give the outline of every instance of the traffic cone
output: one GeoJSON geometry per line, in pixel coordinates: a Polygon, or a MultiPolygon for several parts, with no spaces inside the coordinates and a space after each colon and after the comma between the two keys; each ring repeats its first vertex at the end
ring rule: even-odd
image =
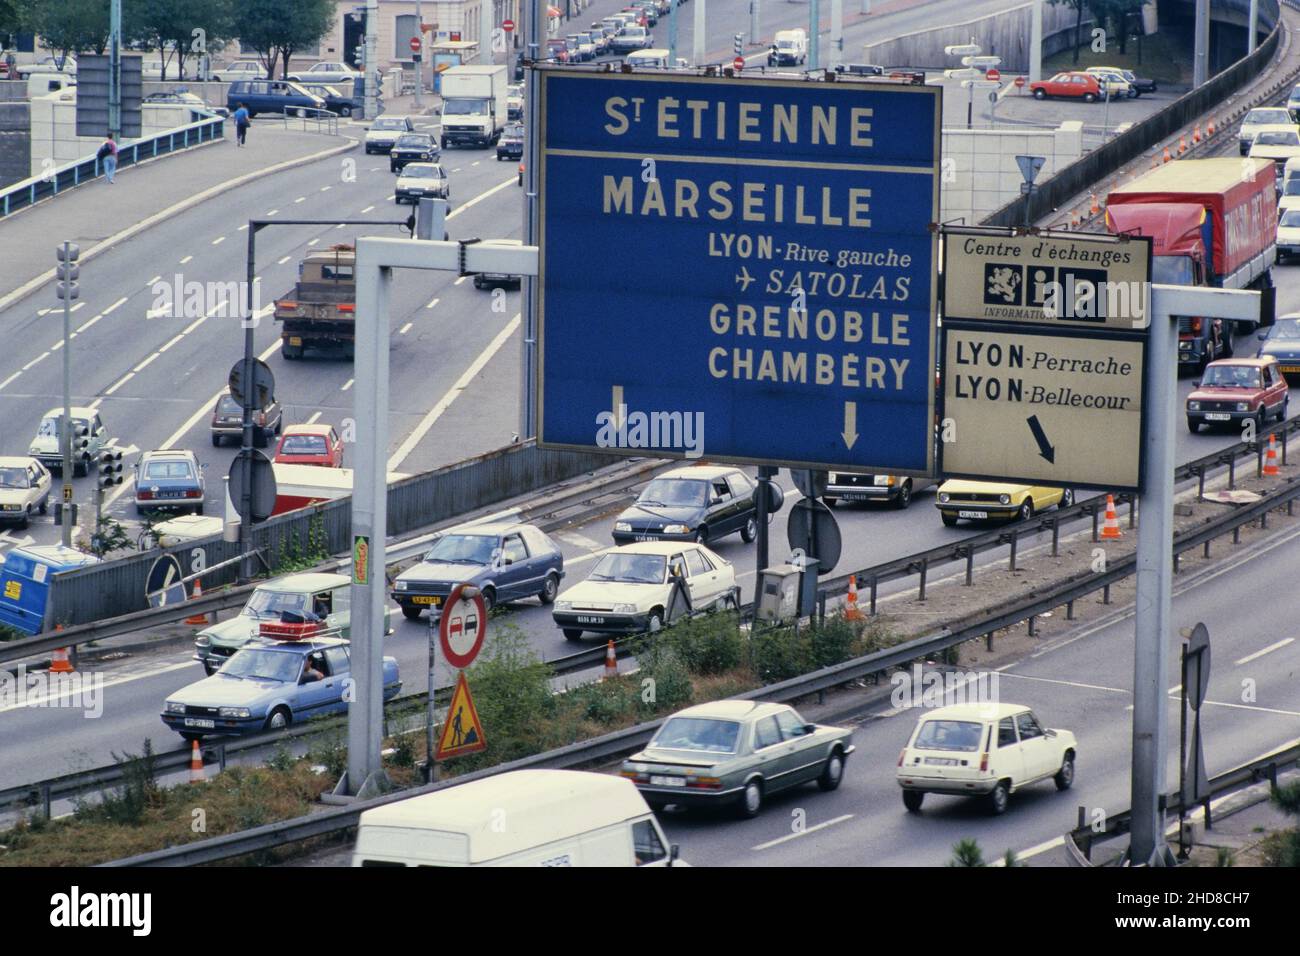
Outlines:
{"type": "Polygon", "coordinates": [[[1090,195],[1090,216],[1096,216],[1101,212],[1100,205],[1096,193],[1092,192],[1090,195]]]}
{"type": "MultiPolygon", "coordinates": [[[[206,626],[209,622],[207,613],[197,613],[185,619],[184,623],[190,625],[201,625],[206,626]]],[[[194,583],[194,587],[189,600],[195,600],[202,597],[202,590],[200,580],[196,579],[194,583]]]]}
{"type": "Polygon", "coordinates": [[[1194,127],[1193,139],[1193,143],[1200,143],[1202,138],[1201,133],[1201,128],[1199,123],[1196,123],[1194,127]]]}
{"type": "Polygon", "coordinates": [[[1080,217],[1077,209],[1071,210],[1070,229],[1077,229],[1080,224],[1080,217]]]}
{"type": "Polygon", "coordinates": [[[1169,148],[1166,146],[1163,151],[1162,163],[1167,163],[1171,161],[1171,156],[1169,148]]]}
{"type": "Polygon", "coordinates": [[[1275,434],[1270,434],[1263,470],[1264,476],[1276,476],[1279,474],[1278,457],[1275,434]]]}
{"type": "MultiPolygon", "coordinates": [[[[49,671],[52,673],[73,673],[75,670],[70,661],[68,648],[64,647],[54,649],[51,664],[49,671]]],[[[55,625],[55,631],[59,631],[63,630],[63,625],[55,625]]]]}
{"type": "Polygon", "coordinates": [[[606,652],[604,671],[605,677],[616,677],[618,674],[617,658],[615,648],[615,643],[612,639],[607,642],[607,654],[606,652]]]}
{"type": "Polygon", "coordinates": [[[1215,135],[1215,124],[1213,118],[1210,118],[1207,125],[1207,136],[1211,137],[1215,135]]]}
{"type": "Polygon", "coordinates": [[[863,620],[864,616],[858,606],[858,595],[855,575],[850,575],[850,579],[844,615],[844,620],[863,620]]]}
{"type": "Polygon", "coordinates": [[[1100,535],[1101,539],[1120,539],[1122,536],[1115,508],[1113,495],[1107,494],[1107,500],[1104,525],[1100,535]]]}
{"type": "Polygon", "coordinates": [[[192,749],[190,766],[189,781],[191,784],[205,781],[205,773],[200,745],[198,739],[192,742],[192,749]]]}
{"type": "Polygon", "coordinates": [[[1187,151],[1186,135],[1184,134],[1180,136],[1178,151],[1180,156],[1187,151]]]}

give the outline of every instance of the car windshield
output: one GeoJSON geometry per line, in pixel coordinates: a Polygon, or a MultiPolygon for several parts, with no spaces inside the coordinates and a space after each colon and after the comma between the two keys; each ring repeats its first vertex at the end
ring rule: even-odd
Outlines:
{"type": "Polygon", "coordinates": [[[734,753],[740,729],[739,722],[710,718],[672,717],[664,725],[652,741],[650,747],[718,753],[734,753]]]}
{"type": "Polygon", "coordinates": [[[1283,194],[1287,196],[1293,196],[1300,195],[1300,178],[1293,178],[1286,181],[1283,188],[1283,194]]]}
{"type": "Polygon", "coordinates": [[[1171,284],[1191,285],[1193,270],[1191,258],[1186,256],[1156,256],[1153,258],[1152,275],[1153,282],[1171,284]]]}
{"type": "Polygon", "coordinates": [[[192,471],[188,462],[182,461],[152,461],[147,463],[144,473],[145,480],[182,479],[192,478],[192,471]]]}
{"type": "MultiPolygon", "coordinates": [[[[38,429],[37,437],[58,437],[61,431],[60,426],[62,416],[51,416],[43,419],[38,429]]],[[[83,419],[74,419],[74,434],[79,429],[88,429],[89,423],[83,419]]]]}
{"type": "Polygon", "coordinates": [[[497,537],[493,535],[448,534],[441,537],[425,555],[423,560],[430,563],[445,562],[487,565],[491,563],[493,552],[497,546],[497,537]]]}
{"type": "Polygon", "coordinates": [[[1245,119],[1243,125],[1249,125],[1254,126],[1278,123],[1289,123],[1291,119],[1287,109],[1277,109],[1252,110],[1245,119]]]}
{"type": "Polygon", "coordinates": [[[28,478],[26,469],[19,467],[0,468],[0,488],[25,489],[29,487],[28,478]]]}
{"type": "Polygon", "coordinates": [[[433,179],[442,178],[442,172],[441,168],[434,166],[408,166],[403,172],[404,178],[429,178],[433,179]]]}
{"type": "Polygon", "coordinates": [[[443,115],[473,115],[491,113],[488,101],[483,99],[454,99],[445,102],[443,108],[443,115]]]}
{"type": "Polygon", "coordinates": [[[703,506],[707,503],[708,481],[689,479],[661,478],[650,482],[638,498],[638,504],[669,506],[703,506]]]}
{"type": "Polygon", "coordinates": [[[288,435],[283,440],[281,454],[312,455],[322,455],[327,453],[327,445],[324,436],[316,435],[288,435]]]}
{"type": "Polygon", "coordinates": [[[424,134],[414,134],[408,133],[399,138],[397,142],[397,147],[410,147],[421,148],[428,147],[433,140],[424,134]]]}
{"type": "Polygon", "coordinates": [[[392,130],[405,129],[405,122],[397,118],[383,118],[381,117],[372,124],[372,129],[385,130],[392,130]]]}
{"type": "Polygon", "coordinates": [[[1293,340],[1300,339],[1300,319],[1278,319],[1268,335],[1268,340],[1293,340]]]}
{"type": "Polygon", "coordinates": [[[1300,208],[1285,210],[1278,225],[1289,228],[1300,228],[1300,208]]]}
{"type": "Polygon", "coordinates": [[[227,393],[218,400],[217,413],[224,415],[233,415],[242,413],[242,406],[231,396],[227,393]]]}
{"type": "Polygon", "coordinates": [[[1256,136],[1255,143],[1265,145],[1282,145],[1289,146],[1300,145],[1300,134],[1295,131],[1263,131],[1256,136]]]}
{"type": "Polygon", "coordinates": [[[913,745],[915,749],[961,751],[976,751],[981,744],[982,726],[979,722],[948,720],[928,720],[922,726],[913,745]]]}
{"type": "Polygon", "coordinates": [[[662,584],[665,578],[666,556],[659,555],[611,552],[605,555],[593,570],[588,580],[595,581],[612,581],[628,583],[662,584]]]}
{"type": "Polygon", "coordinates": [[[514,125],[506,128],[504,135],[508,138],[515,138],[522,139],[524,135],[524,127],[521,125],[514,125]]]}
{"type": "Polygon", "coordinates": [[[247,616],[257,619],[267,619],[278,620],[284,611],[300,613],[304,610],[307,598],[306,594],[275,591],[259,588],[254,593],[246,604],[243,613],[247,616]]]}
{"type": "Polygon", "coordinates": [[[245,648],[236,652],[220,670],[220,674],[229,677],[272,680],[284,683],[296,682],[301,666],[301,657],[295,654],[252,648],[245,648]]]}
{"type": "Polygon", "coordinates": [[[1225,366],[1211,365],[1206,370],[1201,382],[1202,386],[1228,387],[1239,388],[1260,388],[1261,384],[1259,369],[1251,366],[1225,366]]]}

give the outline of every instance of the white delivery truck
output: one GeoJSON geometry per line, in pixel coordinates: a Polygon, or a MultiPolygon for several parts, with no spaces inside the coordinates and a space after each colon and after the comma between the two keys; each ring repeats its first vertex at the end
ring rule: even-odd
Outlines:
{"type": "Polygon", "coordinates": [[[688,65],[687,61],[680,57],[673,61],[670,55],[670,51],[666,49],[653,48],[636,51],[628,54],[624,60],[627,65],[635,69],[667,69],[674,65],[679,68],[683,68],[688,65]]]}
{"type": "Polygon", "coordinates": [[[671,866],[677,859],[677,847],[668,844],[658,822],[633,783],[623,777],[577,771],[538,769],[505,773],[364,811],[360,818],[352,862],[354,867],[428,866],[671,866]]]}
{"type": "Polygon", "coordinates": [[[440,75],[440,90],[443,101],[442,108],[441,145],[444,149],[451,145],[470,143],[482,147],[488,147],[495,144],[506,124],[508,115],[508,84],[507,67],[503,65],[453,66],[440,75]]]}
{"type": "Polygon", "coordinates": [[[768,66],[784,66],[801,65],[806,63],[808,44],[806,31],[802,29],[777,30],[768,58],[768,66]]]}

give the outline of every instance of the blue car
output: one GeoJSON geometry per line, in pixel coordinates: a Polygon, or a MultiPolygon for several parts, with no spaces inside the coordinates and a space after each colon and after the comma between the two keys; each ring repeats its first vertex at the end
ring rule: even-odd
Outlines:
{"type": "Polygon", "coordinates": [[[227,109],[233,114],[242,103],[247,109],[251,118],[266,113],[280,115],[319,115],[311,112],[300,114],[300,110],[325,110],[325,100],[309,92],[299,84],[283,80],[252,80],[238,80],[230,84],[227,94],[227,109]]]}
{"type": "Polygon", "coordinates": [[[303,88],[308,92],[323,99],[325,103],[325,108],[345,118],[349,117],[355,112],[360,112],[364,105],[364,98],[345,94],[342,86],[331,86],[322,84],[302,83],[303,88]]]}
{"type": "Polygon", "coordinates": [[[1261,344],[1257,353],[1259,357],[1273,356],[1278,360],[1280,369],[1284,377],[1290,381],[1300,378],[1300,314],[1292,314],[1277,317],[1274,325],[1257,334],[1261,344]]]}
{"type": "MultiPolygon", "coordinates": [[[[188,741],[211,735],[236,735],[281,729],[312,717],[345,712],[348,705],[343,699],[350,677],[349,642],[338,638],[312,636],[312,630],[319,632],[320,624],[263,624],[263,636],[233,654],[217,673],[181,689],[167,698],[161,720],[188,741]],[[306,640],[273,640],[266,635],[278,628],[293,636],[308,633],[306,640]]],[[[383,657],[383,700],[389,700],[401,691],[397,660],[383,657]]]]}
{"type": "Polygon", "coordinates": [[[204,466],[200,464],[192,451],[183,450],[147,451],[135,466],[135,505],[137,513],[166,510],[192,511],[196,514],[203,514],[205,493],[204,466]]]}
{"type": "Polygon", "coordinates": [[[452,589],[458,584],[469,583],[479,588],[489,609],[494,605],[536,596],[544,606],[553,603],[564,575],[563,557],[559,549],[547,535],[531,525],[512,522],[493,522],[453,529],[439,537],[419,563],[401,573],[395,581],[391,596],[401,607],[406,618],[414,620],[426,609],[436,616],[452,589]]]}

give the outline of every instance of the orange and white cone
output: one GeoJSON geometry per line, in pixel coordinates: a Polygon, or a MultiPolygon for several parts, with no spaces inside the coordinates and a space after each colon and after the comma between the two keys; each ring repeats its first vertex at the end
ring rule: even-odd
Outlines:
{"type": "Polygon", "coordinates": [[[1211,137],[1215,135],[1215,123],[1212,117],[1208,122],[1207,127],[1207,136],[1211,137]]]}
{"type": "Polygon", "coordinates": [[[1071,211],[1070,226],[1071,229],[1077,229],[1080,224],[1080,218],[1077,209],[1071,211]]]}
{"type": "Polygon", "coordinates": [[[1202,137],[1200,124],[1198,123],[1194,125],[1193,139],[1193,143],[1197,143],[1201,142],[1202,137]]]}
{"type": "Polygon", "coordinates": [[[618,675],[618,671],[617,658],[615,648],[615,643],[612,639],[607,642],[607,651],[605,659],[604,671],[605,677],[614,677],[618,675]]]}
{"type": "Polygon", "coordinates": [[[1167,163],[1171,161],[1171,156],[1169,148],[1166,146],[1163,151],[1162,163],[1167,163]]]}
{"type": "Polygon", "coordinates": [[[1096,216],[1101,212],[1100,205],[1096,193],[1092,192],[1090,195],[1090,216],[1096,216]]]}
{"type": "Polygon", "coordinates": [[[1107,494],[1107,500],[1104,525],[1100,535],[1101,539],[1120,539],[1122,536],[1115,508],[1113,495],[1107,494]]]}
{"type": "Polygon", "coordinates": [[[858,605],[858,594],[855,575],[850,575],[849,587],[846,599],[846,603],[844,615],[844,620],[863,620],[864,616],[858,605]]]}
{"type": "Polygon", "coordinates": [[[1186,152],[1187,148],[1186,136],[1184,134],[1180,136],[1178,150],[1179,156],[1186,152]]]}
{"type": "MultiPolygon", "coordinates": [[[[185,619],[184,623],[190,625],[201,625],[206,626],[209,622],[208,617],[206,613],[197,613],[185,619]]],[[[196,579],[194,583],[194,587],[189,600],[195,600],[202,597],[202,590],[200,580],[196,579]]]]}
{"type": "Polygon", "coordinates": [[[1279,474],[1278,457],[1275,434],[1270,434],[1263,470],[1264,476],[1276,476],[1279,474]]]}
{"type": "Polygon", "coordinates": [[[192,742],[192,749],[189,778],[189,783],[197,783],[202,782],[206,779],[201,749],[198,739],[192,742]]]}
{"type": "MultiPolygon", "coordinates": [[[[75,670],[70,660],[68,647],[55,648],[52,654],[51,666],[48,670],[52,673],[73,673],[75,670]]],[[[59,631],[63,630],[63,625],[55,625],[55,631],[59,631]]]]}

